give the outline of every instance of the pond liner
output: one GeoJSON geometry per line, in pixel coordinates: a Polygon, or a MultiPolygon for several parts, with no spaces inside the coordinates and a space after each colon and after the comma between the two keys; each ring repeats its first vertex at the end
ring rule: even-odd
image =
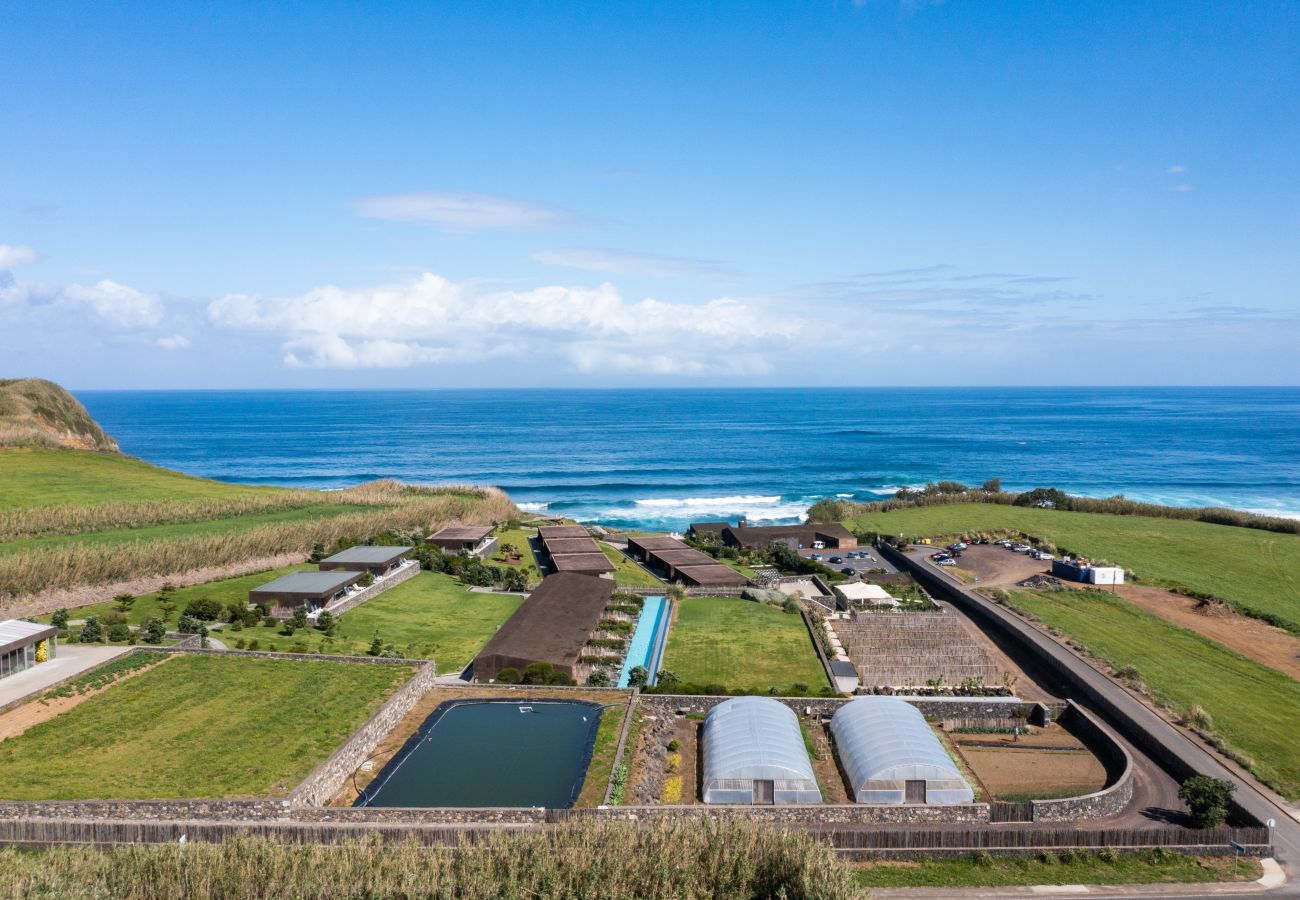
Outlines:
{"type": "Polygon", "coordinates": [[[606,705],[587,700],[575,699],[540,698],[521,697],[517,698],[473,698],[448,700],[440,703],[366,787],[358,790],[358,797],[352,807],[369,807],[372,798],[411,755],[444,716],[457,707],[495,704],[515,707],[544,705],[584,706],[596,711],[589,726],[580,768],[583,777],[578,779],[571,789],[569,801],[561,808],[572,808],[581,792],[594,752],[595,739],[606,705]]]}

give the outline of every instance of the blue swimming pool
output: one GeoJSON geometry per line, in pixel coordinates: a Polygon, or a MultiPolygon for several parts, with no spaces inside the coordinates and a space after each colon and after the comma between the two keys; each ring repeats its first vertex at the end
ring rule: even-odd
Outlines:
{"type": "Polygon", "coordinates": [[[650,674],[650,683],[654,684],[654,678],[657,668],[657,657],[661,647],[660,637],[666,623],[666,613],[668,605],[664,596],[650,596],[645,598],[621,672],[617,683],[618,687],[628,687],[631,669],[640,666],[646,667],[650,674]]]}

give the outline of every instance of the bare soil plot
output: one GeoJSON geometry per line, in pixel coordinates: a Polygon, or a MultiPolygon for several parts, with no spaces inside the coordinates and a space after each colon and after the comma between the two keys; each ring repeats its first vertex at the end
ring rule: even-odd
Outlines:
{"type": "Polygon", "coordinates": [[[1100,790],[1106,785],[1106,771],[1101,762],[1074,736],[1057,725],[1047,729],[1030,729],[1030,733],[1017,738],[1003,734],[954,734],[949,736],[962,758],[984,788],[988,799],[1018,801],[1079,796],[1100,790]]]}
{"type": "Polygon", "coordinates": [[[1300,680],[1300,638],[1260,620],[1240,615],[1225,605],[1202,606],[1200,601],[1160,588],[1136,585],[1124,585],[1117,588],[1119,596],[1175,625],[1194,631],[1264,665],[1277,669],[1300,680]]]}
{"type": "Polygon", "coordinates": [[[815,774],[823,793],[823,802],[829,804],[845,804],[853,802],[847,790],[844,773],[838,764],[831,742],[827,726],[818,721],[803,720],[812,740],[814,751],[812,762],[815,774]]]}
{"type": "Polygon", "coordinates": [[[1036,560],[1025,554],[1019,554],[998,545],[972,545],[962,553],[955,568],[978,577],[979,588],[1012,586],[1035,575],[1049,573],[1051,568],[1050,562],[1036,560]]]}
{"type": "Polygon", "coordinates": [[[66,696],[49,699],[35,699],[0,716],[0,741],[20,735],[32,726],[48,720],[125,681],[152,669],[172,658],[169,654],[157,654],[157,660],[151,665],[133,670],[119,676],[112,682],[101,687],[66,696]]]}

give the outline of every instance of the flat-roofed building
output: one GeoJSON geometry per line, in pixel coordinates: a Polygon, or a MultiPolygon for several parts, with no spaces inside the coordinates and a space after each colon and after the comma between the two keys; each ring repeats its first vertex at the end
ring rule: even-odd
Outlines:
{"type": "Polygon", "coordinates": [[[323,571],[347,571],[368,572],[376,577],[382,577],[396,570],[406,561],[413,549],[409,546],[355,546],[320,561],[319,569],[323,571]]]}
{"type": "Polygon", "coordinates": [[[525,600],[515,613],[501,626],[476,657],[473,664],[473,680],[484,682],[495,680],[502,669],[509,667],[522,671],[535,662],[549,663],[571,678],[575,678],[583,649],[595,633],[616,587],[612,580],[574,573],[560,573],[548,576],[525,600]]]}
{"type": "Polygon", "coordinates": [[[687,545],[677,539],[662,535],[650,535],[652,536],[631,537],[627,539],[628,553],[636,559],[648,562],[650,554],[654,551],[688,549],[687,545]]]}
{"type": "Polygon", "coordinates": [[[679,549],[653,550],[649,552],[649,565],[662,569],[670,580],[676,576],[677,568],[682,567],[717,564],[713,557],[698,551],[684,546],[679,549]]]}
{"type": "Polygon", "coordinates": [[[875,584],[860,582],[849,582],[831,586],[832,590],[838,598],[850,604],[881,605],[896,607],[900,605],[899,601],[890,595],[885,588],[875,584]]]}
{"type": "Polygon", "coordinates": [[[334,601],[346,596],[349,588],[362,578],[364,572],[343,570],[330,571],[302,571],[290,573],[249,591],[249,603],[255,605],[261,604],[267,608],[270,615],[279,618],[288,618],[300,607],[307,606],[310,611],[319,610],[334,601]]]}
{"type": "Polygon", "coordinates": [[[689,587],[713,588],[736,587],[743,587],[749,584],[749,580],[746,576],[727,566],[716,562],[707,564],[676,567],[674,580],[689,587]]]}
{"type": "Polygon", "coordinates": [[[730,546],[747,549],[763,549],[783,542],[793,549],[855,549],[859,545],[856,536],[841,525],[834,523],[824,524],[813,524],[782,526],[755,526],[739,525],[724,529],[721,534],[722,541],[730,546]]]}
{"type": "Polygon", "coordinates": [[[54,657],[56,653],[58,628],[54,626],[20,620],[8,620],[0,622],[0,679],[20,673],[54,657]]]}
{"type": "Polygon", "coordinates": [[[725,521],[716,521],[714,522],[706,522],[690,523],[687,532],[687,536],[700,540],[720,540],[723,531],[730,527],[730,523],[725,521]]]}
{"type": "Polygon", "coordinates": [[[494,530],[492,526],[472,525],[453,525],[445,527],[425,539],[427,543],[434,545],[446,552],[457,553],[464,553],[471,556],[481,556],[492,544],[492,534],[494,530]]]}
{"type": "Polygon", "coordinates": [[[578,525],[559,525],[555,526],[539,526],[538,531],[539,537],[544,541],[555,538],[591,537],[589,533],[585,527],[578,525]]]}
{"type": "Polygon", "coordinates": [[[594,552],[587,552],[556,554],[550,556],[551,567],[555,573],[566,572],[594,575],[600,575],[613,572],[617,569],[604,553],[598,549],[594,552]]]}
{"type": "Polygon", "coordinates": [[[592,538],[586,536],[582,537],[560,538],[552,538],[544,541],[544,546],[549,554],[554,555],[569,553],[581,553],[600,552],[599,546],[592,538]]]}

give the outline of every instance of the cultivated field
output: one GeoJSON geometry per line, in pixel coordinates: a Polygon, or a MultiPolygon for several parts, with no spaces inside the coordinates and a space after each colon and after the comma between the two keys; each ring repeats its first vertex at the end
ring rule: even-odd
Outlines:
{"type": "Polygon", "coordinates": [[[1296,535],[1183,520],[1061,511],[987,504],[958,504],[907,509],[864,515],[844,523],[854,531],[875,531],[888,535],[942,535],[981,531],[1022,532],[1054,543],[1057,547],[1119,564],[1134,571],[1138,576],[1219,595],[1247,614],[1271,617],[1300,632],[1300,535],[1296,535]]]}
{"type": "Polygon", "coordinates": [[[1155,697],[1181,714],[1198,705],[1208,713],[1215,731],[1230,746],[1247,755],[1251,771],[1292,800],[1300,798],[1300,756],[1295,751],[1295,736],[1300,733],[1300,682],[1238,654],[1194,632],[1173,625],[1116,596],[1101,591],[1063,590],[1055,591],[1018,591],[1010,593],[1010,605],[1075,639],[1120,672],[1130,666],[1129,679],[1142,681],[1155,697]]]}
{"type": "Polygon", "coordinates": [[[192,655],[182,655],[114,685],[60,715],[0,744],[0,798],[12,800],[194,798],[257,795],[283,796],[353,732],[413,671],[406,667],[192,655]]]}
{"type": "Polygon", "coordinates": [[[692,597],[677,603],[662,668],[669,670],[682,681],[702,685],[721,685],[729,689],[756,689],[764,693],[772,685],[784,691],[794,684],[806,684],[811,691],[830,686],[801,616],[769,605],[733,598],[692,597]]]}

